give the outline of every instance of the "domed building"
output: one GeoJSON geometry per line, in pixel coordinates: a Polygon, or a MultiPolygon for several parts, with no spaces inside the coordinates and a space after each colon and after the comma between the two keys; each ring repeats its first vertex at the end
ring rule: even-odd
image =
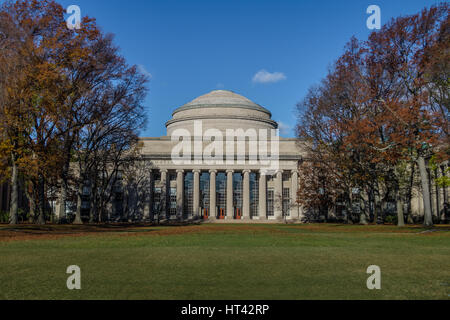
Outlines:
{"type": "Polygon", "coordinates": [[[173,114],[173,118],[166,124],[168,137],[178,128],[193,129],[194,120],[202,120],[204,123],[204,129],[216,128],[223,131],[231,128],[278,129],[278,124],[271,119],[272,115],[270,111],[242,96],[230,91],[218,90],[204,95],[181,107],[175,110],[173,114]]]}
{"type": "Polygon", "coordinates": [[[286,219],[295,221],[301,219],[302,213],[295,200],[298,181],[298,166],[301,155],[296,139],[280,138],[278,134],[278,123],[272,119],[271,111],[234,92],[222,90],[217,90],[197,98],[175,110],[170,120],[166,124],[167,136],[156,138],[141,138],[141,152],[148,169],[150,190],[145,201],[144,216],[149,219],[172,219],[183,220],[200,219],[213,222],[231,222],[235,221],[262,222],[278,221],[286,219]]]}

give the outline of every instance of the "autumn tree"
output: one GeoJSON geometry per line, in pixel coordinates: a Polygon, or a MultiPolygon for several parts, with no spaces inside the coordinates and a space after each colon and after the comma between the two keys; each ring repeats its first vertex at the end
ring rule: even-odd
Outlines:
{"type": "Polygon", "coordinates": [[[83,144],[78,141],[84,128],[95,123],[102,130],[104,153],[114,145],[129,146],[144,122],[142,114],[142,102],[146,92],[145,86],[147,79],[132,66],[128,66],[114,45],[112,36],[102,34],[96,25],[95,20],[85,17],[79,30],[69,30],[64,19],[64,10],[61,5],[49,0],[18,1],[4,3],[0,10],[0,43],[2,47],[0,60],[5,71],[0,82],[0,89],[2,105],[1,141],[2,159],[7,158],[13,192],[11,207],[11,222],[16,223],[17,202],[15,194],[19,170],[31,188],[30,202],[35,199],[38,223],[45,223],[48,190],[58,190],[59,206],[57,211],[64,213],[70,183],[77,181],[78,172],[71,170],[76,148],[83,144]],[[130,133],[130,138],[121,138],[126,142],[118,142],[105,132],[115,132],[115,135],[130,133]],[[105,118],[110,115],[113,120],[105,118]],[[117,128],[112,130],[109,126],[117,128]]]}
{"type": "MultiPolygon", "coordinates": [[[[395,19],[389,23],[378,33],[374,33],[369,40],[369,48],[373,50],[374,43],[378,49],[373,53],[378,55],[381,66],[389,72],[396,80],[396,84],[402,93],[398,99],[391,101],[380,100],[387,116],[386,122],[391,124],[393,131],[391,137],[391,150],[401,150],[406,158],[416,163],[420,174],[425,213],[424,224],[430,227],[433,223],[432,218],[428,176],[425,159],[434,153],[439,153],[438,146],[448,143],[448,109],[444,107],[446,96],[448,97],[448,81],[446,85],[440,80],[446,75],[448,79],[448,61],[444,61],[448,55],[449,7],[447,3],[426,9],[415,15],[395,19]],[[440,70],[435,72],[429,70],[440,70]]],[[[440,154],[439,156],[448,159],[448,155],[440,154]]]]}
{"type": "Polygon", "coordinates": [[[16,22],[13,17],[3,10],[0,10],[0,128],[0,175],[6,177],[10,177],[11,190],[10,221],[11,225],[18,223],[18,199],[19,177],[19,166],[22,160],[27,158],[29,154],[28,150],[25,146],[31,129],[31,122],[29,117],[30,109],[31,90],[27,86],[27,78],[24,71],[31,62],[31,58],[24,53],[30,48],[30,43],[26,41],[27,37],[27,31],[16,27],[16,22]]]}
{"type": "MultiPolygon", "coordinates": [[[[424,159],[448,138],[446,131],[448,120],[444,120],[445,112],[445,95],[449,91],[442,80],[446,63],[442,53],[448,46],[444,34],[448,27],[448,5],[444,4],[427,9],[416,15],[394,19],[379,31],[372,33],[368,40],[363,42],[352,38],[343,55],[338,59],[321,85],[312,89],[304,101],[299,104],[301,115],[298,127],[298,136],[307,142],[311,165],[327,171],[326,182],[343,186],[348,189],[357,187],[374,198],[375,220],[387,196],[394,194],[397,201],[398,219],[400,226],[403,220],[403,204],[408,183],[406,177],[417,166],[421,175],[425,212],[425,225],[432,225],[428,185],[424,159]],[[322,161],[325,156],[332,165],[322,161]]],[[[300,191],[307,189],[307,183],[316,180],[313,169],[301,182],[300,191]]],[[[350,199],[353,192],[342,190],[350,199]]]]}

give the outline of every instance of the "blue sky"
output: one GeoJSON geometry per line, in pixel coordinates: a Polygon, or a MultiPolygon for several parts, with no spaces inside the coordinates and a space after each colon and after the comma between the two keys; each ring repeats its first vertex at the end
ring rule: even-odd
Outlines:
{"type": "Polygon", "coordinates": [[[151,75],[150,90],[145,105],[149,120],[148,125],[141,135],[148,137],[165,135],[165,122],[170,119],[173,110],[199,96],[217,89],[226,89],[241,94],[272,111],[274,120],[281,122],[281,136],[294,136],[292,129],[296,124],[295,106],[305,95],[309,87],[319,82],[326,74],[328,68],[341,53],[346,42],[354,35],[361,39],[366,39],[370,32],[366,26],[366,21],[369,16],[366,11],[369,5],[377,5],[381,8],[382,24],[396,16],[415,13],[440,1],[426,0],[365,1],[361,0],[283,0],[271,1],[229,0],[225,1],[203,0],[180,1],[172,0],[157,1],[141,0],[71,0],[59,2],[65,7],[74,4],[80,6],[82,14],[96,18],[103,31],[115,34],[115,42],[129,63],[139,65],[151,75]],[[255,75],[262,70],[272,73],[278,82],[266,83],[256,83],[252,81],[255,75]]]}

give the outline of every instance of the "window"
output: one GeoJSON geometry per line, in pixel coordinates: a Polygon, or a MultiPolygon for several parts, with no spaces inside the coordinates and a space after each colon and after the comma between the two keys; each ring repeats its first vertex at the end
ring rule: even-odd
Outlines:
{"type": "Polygon", "coordinates": [[[161,209],[162,205],[161,200],[162,192],[161,188],[154,188],[153,197],[153,210],[157,212],[159,212],[162,208],[161,209]]]}
{"type": "Polygon", "coordinates": [[[233,176],[233,205],[235,209],[239,209],[240,210],[240,214],[242,215],[243,197],[243,178],[241,173],[235,173],[233,176]]]}
{"type": "Polygon", "coordinates": [[[288,188],[283,188],[283,200],[282,205],[283,217],[291,216],[290,215],[290,189],[288,188]]]}
{"type": "Polygon", "coordinates": [[[175,188],[170,188],[170,197],[169,212],[170,216],[176,216],[177,214],[177,189],[175,188]]]}
{"type": "Polygon", "coordinates": [[[200,177],[200,207],[204,209],[209,209],[210,203],[209,201],[210,197],[210,174],[208,173],[202,173],[200,177]]]}
{"type": "Polygon", "coordinates": [[[184,188],[184,211],[188,216],[192,216],[194,214],[193,201],[193,173],[190,172],[185,175],[184,188]]]}
{"type": "Polygon", "coordinates": [[[273,217],[274,215],[274,190],[273,188],[269,188],[267,191],[267,214],[269,217],[273,217]]]}
{"type": "Polygon", "coordinates": [[[259,178],[257,174],[255,173],[251,173],[250,176],[250,211],[251,217],[254,217],[259,215],[259,182],[259,178]]]}
{"type": "Polygon", "coordinates": [[[217,205],[219,209],[218,214],[220,214],[220,210],[223,210],[224,214],[226,211],[226,205],[227,177],[225,173],[220,173],[217,175],[216,182],[216,188],[217,194],[216,199],[217,205]]]}

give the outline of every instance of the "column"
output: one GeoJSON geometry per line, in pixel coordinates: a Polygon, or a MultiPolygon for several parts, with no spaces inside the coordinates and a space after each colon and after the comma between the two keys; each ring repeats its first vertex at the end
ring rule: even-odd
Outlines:
{"type": "Polygon", "coordinates": [[[217,215],[216,208],[217,210],[216,199],[216,179],[217,171],[215,170],[211,170],[209,171],[210,175],[210,199],[209,218],[212,219],[216,219],[217,215]]]}
{"type": "Polygon", "coordinates": [[[170,192],[170,188],[168,191],[167,184],[167,178],[168,170],[166,169],[162,169],[161,171],[160,169],[161,177],[161,187],[162,185],[160,204],[161,204],[161,208],[159,213],[160,217],[167,218],[168,214],[168,208],[167,204],[170,197],[171,196],[166,193],[170,192]]]}
{"type": "Polygon", "coordinates": [[[176,179],[177,185],[177,216],[178,218],[183,219],[183,215],[184,209],[183,204],[184,206],[184,170],[181,169],[176,171],[177,173],[177,181],[176,179]]]}
{"type": "Polygon", "coordinates": [[[243,173],[243,219],[246,220],[250,219],[250,174],[251,170],[244,170],[243,173]]]}
{"type": "Polygon", "coordinates": [[[194,181],[193,182],[193,205],[194,217],[196,217],[199,215],[200,197],[200,170],[193,170],[194,181]]]}
{"type": "Polygon", "coordinates": [[[298,185],[298,171],[294,169],[291,173],[291,198],[290,203],[291,201],[290,212],[290,219],[299,219],[299,215],[297,199],[298,185]]]}
{"type": "Polygon", "coordinates": [[[229,220],[234,219],[234,215],[233,196],[233,178],[234,170],[228,170],[226,171],[227,175],[227,200],[226,207],[227,205],[226,214],[226,219],[229,220]]]}
{"type": "Polygon", "coordinates": [[[275,201],[274,210],[275,219],[281,219],[283,218],[282,213],[282,199],[283,201],[282,194],[282,185],[283,183],[282,178],[283,172],[282,170],[278,170],[276,174],[275,185],[274,196],[275,194],[274,203],[275,201]]]}
{"type": "Polygon", "coordinates": [[[259,182],[259,220],[266,220],[267,218],[267,202],[266,198],[267,190],[267,185],[266,172],[263,170],[260,171],[259,182]]]}

